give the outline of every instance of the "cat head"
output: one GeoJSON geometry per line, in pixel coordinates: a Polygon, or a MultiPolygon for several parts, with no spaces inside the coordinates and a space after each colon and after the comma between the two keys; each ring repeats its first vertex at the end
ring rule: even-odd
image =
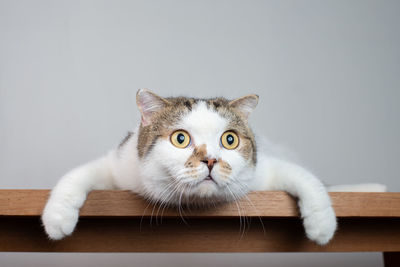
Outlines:
{"type": "Polygon", "coordinates": [[[241,197],[247,193],[249,180],[252,179],[257,157],[254,136],[248,124],[248,117],[258,103],[258,95],[249,95],[233,100],[228,100],[224,98],[200,99],[182,97],[168,98],[161,97],[146,89],[140,89],[137,94],[137,105],[141,113],[141,123],[139,128],[137,150],[141,165],[141,176],[143,180],[145,195],[152,200],[173,204],[186,204],[230,201],[241,197]]]}

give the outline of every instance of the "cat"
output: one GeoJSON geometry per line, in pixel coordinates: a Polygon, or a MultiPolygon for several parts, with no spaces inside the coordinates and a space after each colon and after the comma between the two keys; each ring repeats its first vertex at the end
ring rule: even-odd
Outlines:
{"type": "MultiPolygon", "coordinates": [[[[72,233],[77,223],[80,209],[91,190],[119,189],[130,190],[150,200],[173,205],[205,205],[216,202],[234,201],[243,197],[250,191],[271,190],[284,190],[298,199],[298,204],[307,237],[321,245],[327,244],[332,238],[337,227],[336,217],[326,188],[321,181],[303,167],[271,155],[258,148],[254,135],[248,124],[248,118],[257,105],[259,96],[249,95],[233,100],[223,98],[201,99],[178,97],[163,98],[146,89],[140,89],[136,95],[137,106],[141,114],[141,121],[134,132],[130,132],[117,148],[103,157],[76,168],[64,175],[52,191],[43,211],[42,220],[46,232],[50,239],[58,240],[72,233]]],[[[367,189],[384,190],[377,185],[372,185],[367,189]]],[[[338,190],[347,189],[339,186],[338,190]]],[[[355,187],[350,189],[363,189],[355,187]]]]}

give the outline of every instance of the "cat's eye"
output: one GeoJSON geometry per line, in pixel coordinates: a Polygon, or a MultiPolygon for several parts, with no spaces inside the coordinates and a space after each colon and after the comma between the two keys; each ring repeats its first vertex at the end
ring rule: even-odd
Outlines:
{"type": "Polygon", "coordinates": [[[226,131],[221,137],[221,143],[224,148],[231,150],[237,148],[239,144],[239,139],[238,135],[235,132],[231,131],[226,131]]]}
{"type": "Polygon", "coordinates": [[[189,145],[191,140],[189,135],[186,131],[182,130],[178,130],[174,132],[173,132],[170,138],[171,143],[175,146],[179,148],[185,148],[189,145]]]}

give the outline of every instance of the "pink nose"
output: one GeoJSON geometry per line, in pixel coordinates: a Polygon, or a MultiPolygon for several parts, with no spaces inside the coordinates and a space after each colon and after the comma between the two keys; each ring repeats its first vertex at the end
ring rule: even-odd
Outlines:
{"type": "Polygon", "coordinates": [[[206,163],[210,172],[211,172],[212,169],[214,165],[217,161],[215,158],[210,159],[208,158],[205,159],[201,161],[205,163],[206,163]]]}

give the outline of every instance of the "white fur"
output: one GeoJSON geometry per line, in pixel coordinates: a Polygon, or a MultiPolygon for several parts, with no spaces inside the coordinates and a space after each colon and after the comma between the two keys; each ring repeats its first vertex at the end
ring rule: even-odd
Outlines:
{"type": "Polygon", "coordinates": [[[319,244],[326,244],[332,238],[337,226],[335,214],[325,187],[315,176],[303,168],[295,164],[279,159],[264,155],[260,155],[259,161],[252,187],[252,190],[283,190],[299,199],[298,204],[307,236],[319,244]]]}
{"type": "MultiPolygon", "coordinates": [[[[96,189],[117,189],[130,190],[154,201],[170,204],[179,205],[185,202],[204,204],[222,201],[233,201],[239,199],[252,190],[284,190],[299,199],[299,205],[307,236],[319,244],[326,244],[332,237],[336,228],[336,218],[326,189],[316,177],[302,167],[269,155],[264,151],[258,151],[258,162],[255,167],[251,164],[250,160],[245,160],[237,150],[228,150],[221,147],[220,142],[220,137],[227,129],[228,122],[216,112],[208,109],[205,103],[200,103],[176,125],[171,125],[171,129],[184,129],[192,136],[192,145],[184,149],[174,147],[167,139],[159,139],[145,158],[140,159],[137,153],[138,134],[134,134],[122,147],[112,151],[107,155],[97,160],[79,167],[67,173],[58,183],[53,190],[43,212],[42,219],[46,232],[51,239],[60,239],[72,233],[78,220],[79,211],[90,191],[96,189]],[[203,163],[197,167],[195,175],[187,171],[184,164],[193,151],[193,146],[206,145],[207,151],[207,157],[221,159],[229,163],[233,170],[229,177],[224,176],[220,170],[220,166],[216,164],[211,173],[215,182],[203,180],[209,175],[207,165],[203,163]]],[[[151,103],[146,103],[151,107],[151,103]]]]}

